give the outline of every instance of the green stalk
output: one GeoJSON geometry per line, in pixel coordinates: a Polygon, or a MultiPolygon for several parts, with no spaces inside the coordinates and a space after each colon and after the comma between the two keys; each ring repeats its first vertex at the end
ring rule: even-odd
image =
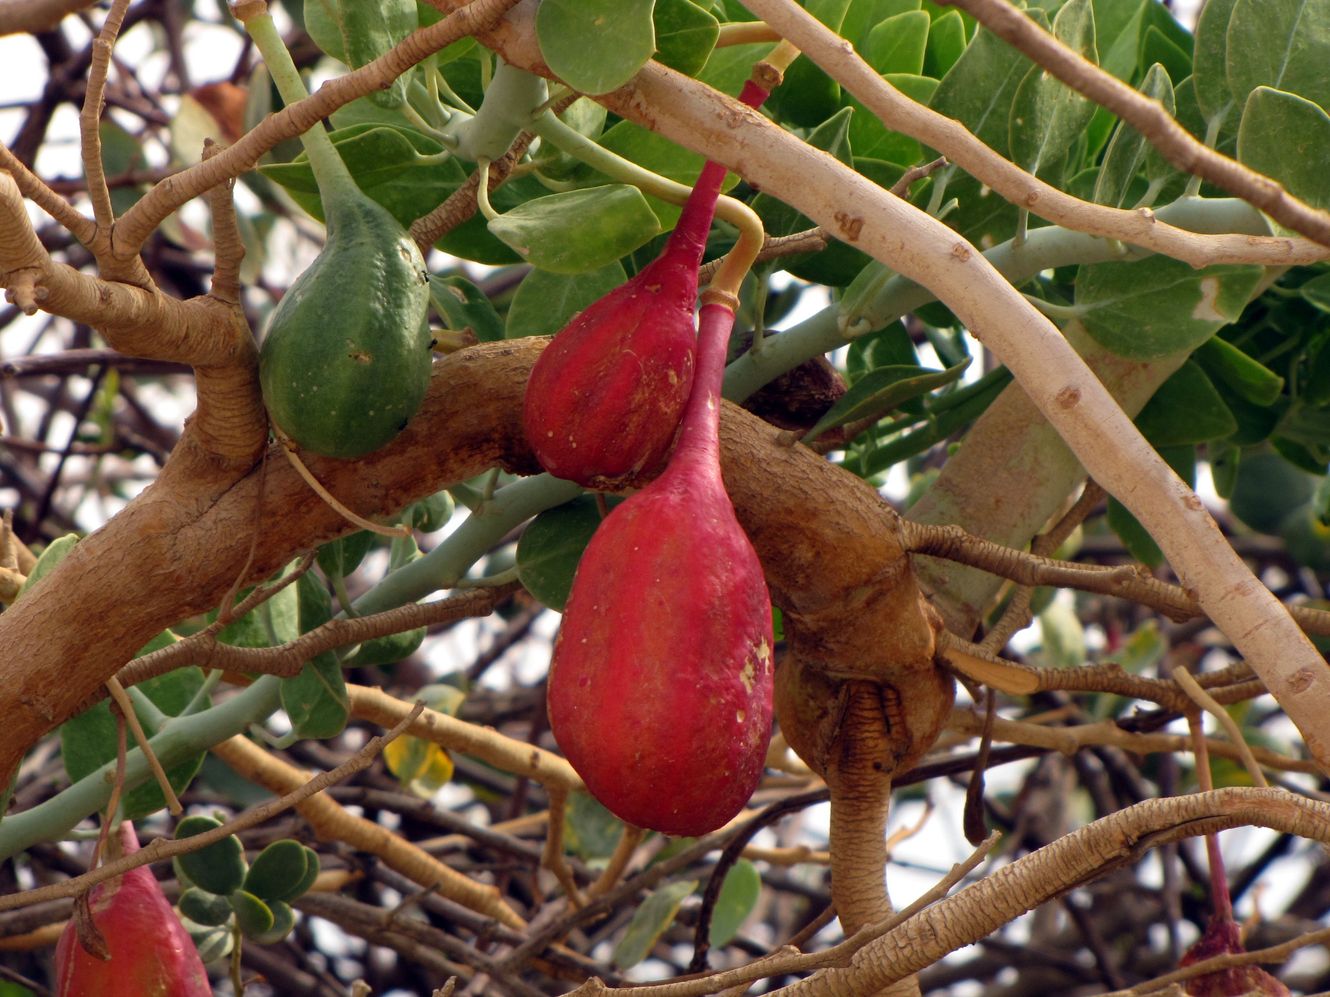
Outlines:
{"type": "MultiPolygon", "coordinates": [[[[244,22],[245,28],[259,50],[283,101],[288,107],[307,98],[309,94],[289,53],[269,14],[265,12],[249,16],[244,22]]],[[[317,121],[299,137],[305,149],[327,213],[340,195],[352,192],[359,197],[359,189],[324,128],[322,122],[317,121]]]]}

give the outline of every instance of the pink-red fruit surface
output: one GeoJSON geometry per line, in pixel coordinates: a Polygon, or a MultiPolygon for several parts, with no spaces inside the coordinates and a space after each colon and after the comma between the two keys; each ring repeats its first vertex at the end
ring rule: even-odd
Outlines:
{"type": "Polygon", "coordinates": [[[524,396],[523,424],[526,437],[542,467],[549,473],[590,487],[611,488],[661,464],[673,440],[692,387],[696,348],[694,317],[698,270],[724,174],[724,168],[708,162],[660,256],[625,283],[577,314],[555,337],[534,366],[524,396]]]}
{"type": "Polygon", "coordinates": [[[698,835],[722,826],[743,808],[761,777],[772,725],[772,623],[770,602],[759,560],[736,518],[720,476],[717,434],[720,376],[723,371],[726,334],[708,335],[708,323],[733,314],[709,305],[704,308],[699,374],[684,418],[680,441],[665,472],[647,487],[614,509],[597,530],[579,564],[553,655],[548,690],[550,721],[556,741],[595,797],[623,821],[672,835],[698,835]]]}
{"type": "MultiPolygon", "coordinates": [[[[85,950],[79,942],[74,921],[68,922],[56,946],[56,993],[61,997],[211,997],[213,992],[198,951],[147,865],[92,887],[88,901],[93,921],[106,942],[111,958],[103,960],[85,950]]],[[[118,832],[121,854],[132,854],[140,849],[132,822],[122,822],[118,832]]]]}

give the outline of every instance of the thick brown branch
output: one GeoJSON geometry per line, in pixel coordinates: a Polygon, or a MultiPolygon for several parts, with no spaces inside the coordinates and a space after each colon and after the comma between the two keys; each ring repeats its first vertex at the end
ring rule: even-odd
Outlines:
{"type": "Polygon", "coordinates": [[[937,903],[858,953],[849,968],[826,970],[777,992],[788,997],[845,997],[866,993],[922,969],[960,947],[979,940],[1018,915],[1078,885],[1089,882],[1138,858],[1149,848],[1212,831],[1244,825],[1261,826],[1330,843],[1330,805],[1278,790],[1232,788],[1205,793],[1146,801],[1079,828],[1052,843],[1001,868],[983,880],[937,903]]]}

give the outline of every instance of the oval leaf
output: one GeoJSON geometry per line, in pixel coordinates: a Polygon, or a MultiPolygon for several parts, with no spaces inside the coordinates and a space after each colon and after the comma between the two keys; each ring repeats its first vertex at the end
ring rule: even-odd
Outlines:
{"type": "Polygon", "coordinates": [[[1330,146],[1330,118],[1320,106],[1298,95],[1265,87],[1257,87],[1247,98],[1238,132],[1238,160],[1278,181],[1292,194],[1319,208],[1330,207],[1330,175],[1325,168],[1324,150],[1330,146]]]}
{"type": "Polygon", "coordinates": [[[613,963],[620,968],[627,969],[642,961],[648,955],[658,939],[670,925],[685,897],[694,891],[698,884],[696,879],[671,883],[653,892],[636,910],[624,935],[614,949],[613,963]]]}
{"type": "Polygon", "coordinates": [[[536,268],[527,274],[518,286],[507,314],[506,338],[519,338],[535,335],[547,335],[557,332],[577,313],[623,283],[628,278],[622,265],[617,260],[605,267],[577,275],[554,274],[536,268]]]}
{"type": "Polygon", "coordinates": [[[293,839],[283,839],[271,843],[255,858],[244,880],[243,889],[265,901],[289,900],[299,894],[299,886],[305,881],[308,849],[293,839]]]}
{"type": "Polygon", "coordinates": [[[536,32],[542,55],[551,71],[576,91],[593,95],[606,93],[624,84],[652,57],[656,44],[652,15],[653,0],[543,0],[536,13],[536,32]]]}
{"type": "Polygon", "coordinates": [[[643,245],[660,232],[660,223],[641,192],[631,185],[614,184],[587,189],[558,193],[526,202],[488,222],[489,231],[534,266],[554,273],[579,274],[608,265],[643,245]]]}
{"type": "Polygon", "coordinates": [[[726,945],[736,936],[744,921],[755,907],[761,891],[761,878],[753,862],[740,858],[727,873],[713,909],[709,933],[709,943],[714,949],[726,945]]]}
{"type": "Polygon", "coordinates": [[[584,551],[602,518],[595,501],[591,496],[582,496],[574,500],[539,514],[526,529],[519,540],[516,553],[518,576],[525,588],[544,605],[561,612],[565,606],[577,566],[584,551]]]}
{"type": "MultiPolygon", "coordinates": [[[[179,871],[192,883],[209,892],[220,895],[229,895],[243,883],[247,870],[242,842],[234,834],[228,836],[198,851],[177,855],[174,860],[179,871]]],[[[182,819],[177,825],[175,835],[176,840],[189,838],[221,826],[221,822],[207,815],[194,815],[182,819]]]]}
{"type": "Polygon", "coordinates": [[[1218,266],[1197,270],[1180,261],[1157,257],[1142,261],[1093,264],[1079,268],[1075,286],[1077,311],[1089,334],[1104,347],[1124,358],[1149,361],[1196,348],[1222,327],[1238,318],[1259,281],[1261,269],[1250,266],[1218,266]]]}

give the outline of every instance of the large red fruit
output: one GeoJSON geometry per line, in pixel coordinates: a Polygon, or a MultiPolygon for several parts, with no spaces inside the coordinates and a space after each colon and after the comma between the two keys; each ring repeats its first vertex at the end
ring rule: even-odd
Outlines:
{"type": "Polygon", "coordinates": [[[720,476],[718,433],[720,389],[732,312],[721,305],[702,308],[698,374],[683,419],[680,440],[665,472],[646,488],[615,508],[595,533],[578,567],[553,655],[548,690],[550,720],[555,739],[592,794],[622,820],[676,836],[702,834],[721,826],[742,809],[760,779],[772,725],[772,626],[770,601],[758,558],[738,522],[720,476]]]}
{"type": "MultiPolygon", "coordinates": [[[[93,887],[88,900],[94,923],[107,943],[111,958],[103,960],[85,950],[79,942],[73,920],[67,924],[58,941],[56,951],[56,990],[60,997],[211,997],[213,992],[196,948],[147,865],[93,887]]],[[[132,854],[140,849],[132,822],[124,821],[118,830],[121,854],[132,854]]]]}

